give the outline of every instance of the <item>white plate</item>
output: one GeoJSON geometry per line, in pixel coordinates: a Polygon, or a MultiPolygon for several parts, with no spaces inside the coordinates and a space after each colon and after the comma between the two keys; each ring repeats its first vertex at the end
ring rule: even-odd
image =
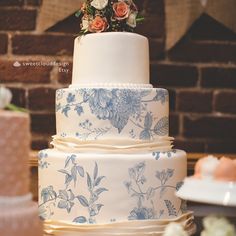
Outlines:
{"type": "Polygon", "coordinates": [[[179,197],[185,200],[204,203],[219,205],[228,206],[235,206],[236,208],[236,182],[227,182],[211,180],[204,179],[204,180],[192,178],[191,177],[189,178],[185,178],[183,186],[180,189],[176,194],[179,197]]]}

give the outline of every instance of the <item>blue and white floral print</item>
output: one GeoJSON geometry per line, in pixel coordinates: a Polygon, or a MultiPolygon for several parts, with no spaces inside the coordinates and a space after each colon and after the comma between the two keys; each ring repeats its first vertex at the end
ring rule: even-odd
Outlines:
{"type": "MultiPolygon", "coordinates": [[[[153,117],[152,113],[148,108],[148,104],[151,103],[160,102],[163,106],[168,100],[168,94],[167,90],[161,89],[157,89],[155,94],[150,98],[153,93],[152,89],[139,90],[127,89],[109,89],[100,88],[96,89],[83,89],[73,90],[64,93],[60,90],[57,92],[56,111],[61,113],[66,117],[70,118],[70,113],[76,111],[77,115],[82,118],[82,115],[86,109],[85,106],[89,107],[90,112],[99,120],[108,120],[106,127],[115,128],[119,135],[124,129],[128,123],[140,130],[138,136],[132,132],[132,126],[129,132],[131,138],[138,137],[143,140],[151,140],[156,136],[164,136],[168,135],[169,121],[167,116],[159,117],[153,117]]],[[[75,132],[82,136],[86,136],[80,131],[75,132]]],[[[101,133],[95,138],[98,138],[106,133],[101,133]]],[[[86,121],[80,119],[80,124],[86,121]]],[[[98,127],[94,128],[98,130],[98,127]]],[[[87,136],[88,139],[91,136],[87,136]]]]}
{"type": "Polygon", "coordinates": [[[92,175],[85,171],[83,167],[78,164],[76,155],[73,154],[66,157],[65,162],[64,168],[57,171],[65,175],[64,189],[59,189],[57,192],[51,185],[42,189],[40,193],[41,202],[42,202],[39,206],[39,214],[42,219],[50,219],[53,214],[56,207],[59,209],[64,210],[69,214],[74,206],[79,204],[83,207],[87,208],[88,216],[81,215],[72,220],[77,223],[90,223],[88,224],[96,223],[96,217],[99,213],[104,205],[104,204],[98,202],[99,200],[99,196],[108,190],[107,188],[100,186],[106,177],[104,176],[99,176],[99,169],[96,161],[92,175]],[[78,177],[83,178],[86,176],[86,180],[88,193],[88,196],[83,195],[79,194],[75,194],[75,189],[80,187],[79,186],[80,181],[78,177]]]}
{"type": "Polygon", "coordinates": [[[175,153],[177,153],[177,150],[175,149],[173,149],[169,151],[160,152],[162,151],[157,151],[152,153],[152,154],[155,158],[157,160],[159,160],[160,156],[161,158],[161,154],[165,157],[166,157],[170,158],[174,156],[175,153]]]}
{"type": "Polygon", "coordinates": [[[173,186],[167,183],[174,175],[174,169],[164,169],[160,171],[158,170],[156,171],[155,176],[158,180],[156,186],[146,186],[145,182],[149,183],[145,175],[145,170],[146,166],[145,162],[140,162],[135,166],[129,169],[130,180],[124,182],[130,196],[137,198],[137,206],[130,211],[128,218],[129,220],[150,219],[157,219],[161,217],[167,209],[167,214],[170,216],[177,216],[182,209],[180,209],[177,211],[174,205],[169,199],[165,199],[165,194],[168,189],[170,189],[173,191],[177,190],[180,186],[180,183],[177,183],[177,186],[173,186]],[[158,198],[157,194],[159,191],[159,199],[164,202],[166,209],[160,209],[158,213],[153,204],[153,198],[158,198]]]}
{"type": "Polygon", "coordinates": [[[139,208],[135,207],[130,213],[129,220],[138,220],[153,219],[154,213],[152,208],[140,207],[139,208]]]}
{"type": "Polygon", "coordinates": [[[95,140],[99,138],[98,137],[103,135],[108,132],[111,128],[111,126],[109,127],[94,128],[92,122],[91,123],[88,119],[83,122],[79,123],[79,127],[85,131],[83,132],[76,132],[75,136],[82,140],[86,140],[91,136],[93,136],[95,140]]]}
{"type": "Polygon", "coordinates": [[[83,207],[87,208],[89,215],[88,217],[83,216],[79,216],[74,219],[73,222],[80,223],[88,223],[93,224],[91,223],[96,223],[96,218],[95,220],[96,215],[98,215],[101,209],[104,205],[100,203],[97,203],[100,194],[109,190],[105,188],[100,186],[101,183],[105,176],[99,176],[98,173],[98,166],[96,162],[92,177],[88,172],[86,173],[87,177],[87,185],[88,191],[90,194],[89,198],[84,197],[86,196],[81,195],[77,196],[80,203],[83,207]]]}
{"type": "Polygon", "coordinates": [[[48,168],[49,164],[47,161],[48,155],[45,151],[40,151],[38,154],[38,167],[42,169],[44,168],[48,168]]]}
{"type": "Polygon", "coordinates": [[[175,207],[171,202],[170,200],[164,200],[165,203],[168,211],[169,216],[177,216],[177,212],[175,207]]]}
{"type": "Polygon", "coordinates": [[[87,95],[85,91],[84,97],[88,98],[89,105],[92,113],[96,115],[98,119],[103,119],[103,120],[107,119],[111,119],[112,115],[112,92],[109,90],[103,89],[99,89],[95,90],[95,89],[88,94],[87,95]]]}
{"type": "Polygon", "coordinates": [[[58,201],[59,199],[57,207],[61,209],[66,209],[68,214],[69,213],[70,213],[72,208],[75,204],[74,199],[75,201],[76,196],[74,194],[71,189],[67,189],[69,190],[59,190],[59,194],[57,195],[58,201]]]}
{"type": "Polygon", "coordinates": [[[164,90],[158,90],[158,91],[154,99],[154,100],[159,101],[163,104],[168,101],[169,97],[168,91],[163,89],[164,90]]]}
{"type": "MultiPolygon", "coordinates": [[[[46,187],[42,189],[41,189],[39,197],[41,201],[41,203],[39,206],[39,217],[44,220],[45,219],[50,219],[51,217],[54,213],[54,209],[56,206],[57,197],[57,193],[54,190],[53,186],[49,185],[51,186],[46,187]]],[[[39,185],[39,189],[40,191],[40,187],[39,185]]]]}
{"type": "Polygon", "coordinates": [[[65,174],[65,185],[67,189],[72,181],[74,182],[74,186],[76,186],[77,180],[79,175],[82,177],[84,177],[84,168],[78,164],[77,164],[76,160],[76,156],[77,155],[73,154],[68,156],[67,157],[65,161],[65,165],[63,169],[58,170],[60,173],[65,174]],[[72,163],[71,164],[71,165],[68,164],[72,163]],[[68,167],[70,168],[67,168],[68,167]]]}

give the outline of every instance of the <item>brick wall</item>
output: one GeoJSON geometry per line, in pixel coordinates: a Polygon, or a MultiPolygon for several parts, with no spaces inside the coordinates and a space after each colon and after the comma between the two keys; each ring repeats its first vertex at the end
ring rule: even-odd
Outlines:
{"type": "MultiPolygon", "coordinates": [[[[236,35],[208,16],[204,15],[193,25],[187,34],[174,48],[167,52],[164,49],[165,28],[164,23],[164,7],[163,0],[136,0],[139,7],[145,15],[146,19],[145,23],[138,28],[138,32],[150,38],[151,66],[151,83],[155,86],[168,88],[170,95],[170,125],[171,135],[176,137],[176,146],[190,152],[225,152],[236,153],[236,35]]],[[[56,89],[67,86],[70,82],[71,77],[73,42],[75,35],[79,30],[79,22],[73,15],[61,22],[44,33],[35,32],[38,12],[40,8],[40,0],[0,0],[0,82],[12,89],[14,95],[13,102],[18,105],[28,108],[31,115],[32,149],[46,148],[51,135],[55,134],[54,96],[56,89]],[[37,66],[32,63],[39,61],[46,63],[52,61],[65,62],[70,65],[60,66],[51,65],[37,66]],[[20,63],[20,67],[12,66],[16,61],[20,63]],[[31,66],[22,64],[26,62],[32,62],[31,66]],[[61,71],[69,68],[69,73],[61,71]]]]}

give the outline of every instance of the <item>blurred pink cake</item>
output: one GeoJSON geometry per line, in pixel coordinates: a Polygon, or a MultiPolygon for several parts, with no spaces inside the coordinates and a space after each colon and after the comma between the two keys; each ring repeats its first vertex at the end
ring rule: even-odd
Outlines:
{"type": "Polygon", "coordinates": [[[39,236],[43,235],[42,224],[39,219],[37,204],[32,201],[32,196],[29,192],[30,173],[28,164],[30,141],[29,117],[26,113],[0,110],[0,132],[1,136],[0,143],[0,215],[0,236],[39,236]]]}
{"type": "Polygon", "coordinates": [[[210,204],[214,204],[228,206],[236,206],[236,161],[226,157],[222,157],[219,159],[213,156],[208,156],[200,159],[196,164],[194,170],[194,175],[190,177],[184,179],[184,183],[180,190],[176,193],[178,197],[187,200],[206,203],[210,204]]]}
{"type": "Polygon", "coordinates": [[[29,128],[29,118],[27,114],[20,112],[16,112],[0,110],[0,132],[1,136],[0,143],[0,182],[1,186],[0,191],[0,196],[15,196],[27,194],[29,190],[29,169],[28,165],[29,151],[30,133],[29,128]]]}
{"type": "Polygon", "coordinates": [[[201,179],[208,178],[221,181],[231,181],[236,182],[236,161],[226,157],[223,157],[219,159],[213,156],[209,156],[198,160],[198,161],[195,166],[195,172],[193,177],[201,179]]]}

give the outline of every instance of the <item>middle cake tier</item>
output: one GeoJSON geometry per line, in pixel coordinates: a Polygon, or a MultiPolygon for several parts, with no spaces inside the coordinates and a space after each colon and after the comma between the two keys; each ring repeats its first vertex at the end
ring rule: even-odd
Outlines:
{"type": "Polygon", "coordinates": [[[104,140],[118,144],[127,144],[139,141],[156,141],[160,139],[168,137],[169,133],[169,97],[167,89],[157,88],[131,88],[70,88],[57,90],[56,95],[56,116],[57,138],[74,138],[85,141],[104,140]]]}

